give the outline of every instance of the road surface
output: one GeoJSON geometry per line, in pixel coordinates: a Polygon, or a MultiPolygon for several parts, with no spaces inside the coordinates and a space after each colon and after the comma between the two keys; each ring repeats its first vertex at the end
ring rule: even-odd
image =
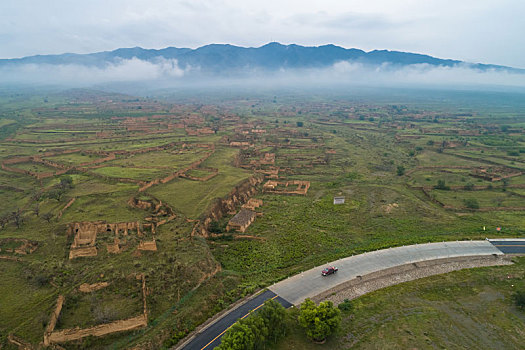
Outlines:
{"type": "Polygon", "coordinates": [[[325,265],[332,265],[339,268],[338,272],[329,276],[321,276],[322,267],[314,268],[291,277],[269,287],[269,289],[294,305],[299,305],[304,299],[313,297],[340,284],[358,277],[386,269],[412,263],[445,258],[486,255],[500,255],[504,254],[488,241],[459,241],[453,242],[434,243],[406,246],[380,250],[366,253],[341,259],[325,265]]]}
{"type": "Polygon", "coordinates": [[[525,239],[521,240],[475,241],[462,241],[422,244],[385,249],[366,253],[341,259],[306,271],[270,286],[268,290],[251,299],[223,316],[218,320],[200,331],[188,342],[177,347],[177,349],[190,350],[210,350],[219,345],[222,336],[239,318],[243,318],[263,305],[266,300],[275,299],[286,307],[300,304],[304,299],[313,297],[340,284],[358,277],[386,269],[407,264],[438,259],[471,256],[502,255],[508,252],[521,251],[525,254],[525,239]],[[329,265],[337,266],[340,270],[335,274],[323,277],[321,273],[322,268],[329,265]]]}
{"type": "Polygon", "coordinates": [[[490,242],[501,251],[506,254],[525,254],[525,239],[497,239],[492,240],[491,238],[490,242]]]}

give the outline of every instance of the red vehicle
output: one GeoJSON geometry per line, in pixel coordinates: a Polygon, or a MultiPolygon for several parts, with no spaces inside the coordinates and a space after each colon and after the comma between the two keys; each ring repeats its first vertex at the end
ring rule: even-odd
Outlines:
{"type": "Polygon", "coordinates": [[[325,276],[333,274],[337,272],[338,270],[338,268],[333,266],[328,266],[330,267],[326,267],[322,272],[322,275],[325,276]]]}

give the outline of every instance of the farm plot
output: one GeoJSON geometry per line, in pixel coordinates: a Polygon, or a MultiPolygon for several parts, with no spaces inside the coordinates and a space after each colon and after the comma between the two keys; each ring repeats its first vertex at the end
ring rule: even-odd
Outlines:
{"type": "Polygon", "coordinates": [[[245,170],[237,168],[230,164],[239,150],[228,148],[218,150],[209,158],[203,162],[202,167],[219,169],[218,175],[206,181],[200,182],[184,179],[176,179],[168,183],[152,187],[148,191],[156,197],[167,203],[177,211],[190,218],[198,218],[205,211],[215,198],[220,198],[226,196],[233,188],[238,183],[250,177],[251,173],[245,170]]]}
{"type": "Polygon", "coordinates": [[[414,186],[435,186],[439,180],[445,181],[445,184],[449,186],[469,186],[473,185],[478,186],[487,186],[492,182],[476,178],[471,176],[471,171],[467,169],[451,169],[441,168],[443,169],[429,170],[417,170],[410,174],[411,179],[409,183],[414,186]]]}
{"type": "Polygon", "coordinates": [[[142,313],[143,307],[141,285],[141,281],[134,278],[129,278],[122,280],[112,280],[107,287],[86,293],[76,290],[65,296],[65,302],[57,325],[56,330],[74,328],[76,327],[85,328],[111,322],[136,316],[142,313]]]}
{"type": "Polygon", "coordinates": [[[95,161],[103,157],[93,154],[88,154],[81,152],[76,153],[72,153],[54,156],[44,158],[58,163],[70,166],[74,166],[95,161]]]}
{"type": "Polygon", "coordinates": [[[471,191],[457,191],[437,190],[435,189],[430,192],[432,196],[445,205],[454,208],[464,208],[477,209],[488,208],[511,207],[525,207],[525,198],[514,194],[510,191],[493,190],[471,191]]]}
{"type": "Polygon", "coordinates": [[[121,179],[130,179],[142,181],[150,181],[154,179],[164,177],[168,175],[171,171],[164,169],[159,169],[151,168],[153,169],[138,168],[128,167],[108,166],[106,167],[98,168],[93,170],[94,173],[112,178],[121,179]]]}
{"type": "Polygon", "coordinates": [[[182,169],[189,165],[201,157],[206,153],[206,150],[201,148],[194,148],[196,149],[182,150],[173,149],[161,152],[150,152],[117,159],[108,163],[110,165],[116,165],[126,167],[166,168],[174,170],[182,169]]]}

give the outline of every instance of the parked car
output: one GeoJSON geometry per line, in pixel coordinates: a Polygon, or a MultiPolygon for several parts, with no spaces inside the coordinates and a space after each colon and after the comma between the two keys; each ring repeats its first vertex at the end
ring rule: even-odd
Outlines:
{"type": "Polygon", "coordinates": [[[328,266],[330,267],[326,267],[322,272],[322,275],[325,276],[336,273],[338,270],[338,268],[333,266],[328,266]]]}

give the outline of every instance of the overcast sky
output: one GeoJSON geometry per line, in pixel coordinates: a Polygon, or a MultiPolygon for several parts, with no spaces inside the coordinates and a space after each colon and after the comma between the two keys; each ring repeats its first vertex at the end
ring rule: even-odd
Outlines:
{"type": "Polygon", "coordinates": [[[318,45],[330,43],[349,48],[354,47],[366,50],[385,49],[424,53],[443,58],[452,58],[475,62],[499,64],[525,68],[525,0],[272,0],[259,1],[241,0],[54,0],[0,0],[0,58],[11,58],[39,54],[52,54],[68,52],[85,53],[128,47],[161,48],[170,46],[194,48],[211,43],[227,43],[244,46],[259,46],[271,41],[277,41],[286,44],[318,45]]]}

